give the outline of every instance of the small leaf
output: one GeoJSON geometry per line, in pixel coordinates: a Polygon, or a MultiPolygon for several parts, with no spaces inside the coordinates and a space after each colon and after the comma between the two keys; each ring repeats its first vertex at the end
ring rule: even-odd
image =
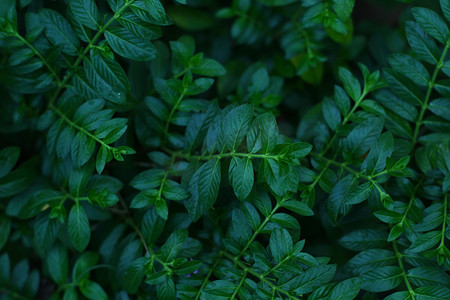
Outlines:
{"type": "Polygon", "coordinates": [[[72,243],[76,249],[80,252],[84,251],[88,244],[90,239],[90,234],[91,236],[90,230],[89,221],[86,213],[84,209],[81,205],[77,203],[72,208],[69,215],[68,222],[68,231],[69,237],[72,243]]]}

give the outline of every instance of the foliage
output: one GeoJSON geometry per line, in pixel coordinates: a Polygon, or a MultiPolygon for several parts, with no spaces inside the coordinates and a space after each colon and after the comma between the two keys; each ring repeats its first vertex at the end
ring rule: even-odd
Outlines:
{"type": "Polygon", "coordinates": [[[0,163],[0,299],[367,299],[450,299],[450,121],[449,0],[431,1],[426,6],[388,1],[320,0],[235,0],[230,3],[204,0],[187,1],[131,0],[75,0],[59,1],[1,0],[0,5],[0,89],[2,93],[0,163]],[[378,13],[395,15],[398,26],[377,20],[378,13]]]}

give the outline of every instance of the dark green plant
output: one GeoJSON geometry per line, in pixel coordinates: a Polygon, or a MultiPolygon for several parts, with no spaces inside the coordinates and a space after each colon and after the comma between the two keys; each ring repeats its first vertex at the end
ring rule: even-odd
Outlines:
{"type": "Polygon", "coordinates": [[[235,0],[228,4],[219,1],[95,0],[46,1],[4,0],[0,1],[0,89],[2,95],[0,117],[0,299],[332,299],[450,299],[450,199],[450,62],[447,55],[450,47],[450,0],[431,1],[428,8],[386,1],[322,0],[235,0]],[[396,14],[400,30],[379,21],[380,14],[396,14]],[[376,17],[366,20],[367,11],[376,17]]]}

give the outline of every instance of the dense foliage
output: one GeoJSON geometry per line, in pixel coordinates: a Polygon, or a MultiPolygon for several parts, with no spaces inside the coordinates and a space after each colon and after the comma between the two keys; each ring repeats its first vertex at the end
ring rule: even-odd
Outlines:
{"type": "Polygon", "coordinates": [[[353,0],[176,0],[64,0],[0,0],[0,132],[0,299],[316,299],[450,299],[450,148],[450,30],[450,0],[416,2],[353,0]]]}

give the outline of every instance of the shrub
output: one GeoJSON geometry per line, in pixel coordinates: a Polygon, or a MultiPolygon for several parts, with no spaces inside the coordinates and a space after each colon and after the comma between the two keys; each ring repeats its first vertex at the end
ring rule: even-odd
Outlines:
{"type": "Polygon", "coordinates": [[[448,196],[450,187],[450,65],[447,54],[450,47],[450,0],[430,1],[426,7],[390,1],[306,0],[163,1],[155,0],[76,0],[58,1],[2,0],[0,4],[0,87],[2,95],[0,165],[0,299],[361,299],[450,299],[450,217],[448,196]]]}

